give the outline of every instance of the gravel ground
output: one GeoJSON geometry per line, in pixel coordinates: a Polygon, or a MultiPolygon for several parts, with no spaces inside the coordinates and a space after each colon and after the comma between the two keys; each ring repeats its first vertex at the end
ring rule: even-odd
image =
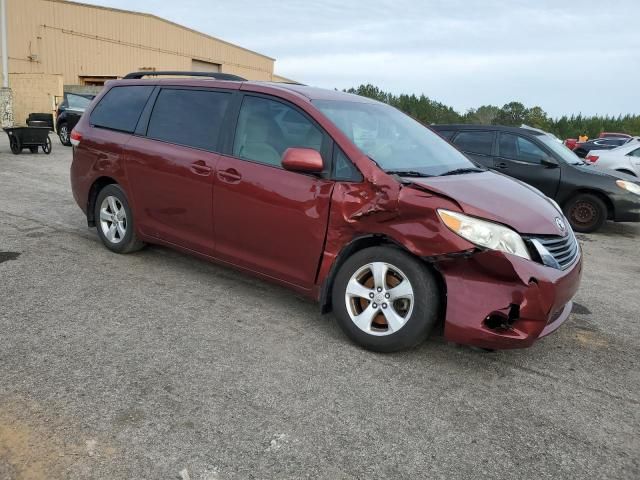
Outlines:
{"type": "Polygon", "coordinates": [[[329,479],[390,478],[538,479],[543,478],[640,478],[640,310],[638,244],[640,224],[608,224],[601,233],[580,236],[585,251],[585,273],[573,315],[559,331],[527,350],[482,353],[434,338],[415,350],[385,356],[364,351],[346,341],[331,315],[320,316],[317,306],[277,286],[156,246],[131,255],[116,255],[103,248],[72,199],[68,178],[71,150],[54,141],[52,155],[11,154],[5,137],[0,142],[0,479],[174,479],[325,478],[329,479]]]}

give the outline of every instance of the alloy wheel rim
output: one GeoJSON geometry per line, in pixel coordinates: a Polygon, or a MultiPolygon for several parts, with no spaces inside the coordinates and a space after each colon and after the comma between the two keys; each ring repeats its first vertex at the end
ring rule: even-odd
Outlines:
{"type": "Polygon", "coordinates": [[[371,262],[358,269],[351,277],[347,285],[345,293],[345,301],[348,313],[352,321],[359,329],[368,334],[376,336],[385,336],[395,333],[405,326],[412,314],[414,303],[414,290],[406,275],[394,265],[384,262],[371,262]]]}
{"type": "Polygon", "coordinates": [[[101,229],[106,239],[111,243],[116,244],[121,242],[124,238],[126,234],[127,222],[126,212],[122,203],[116,196],[108,196],[102,201],[99,212],[101,229]]]}
{"type": "Polygon", "coordinates": [[[68,142],[68,130],[66,126],[67,125],[60,127],[60,135],[63,142],[64,143],[68,142]]]}

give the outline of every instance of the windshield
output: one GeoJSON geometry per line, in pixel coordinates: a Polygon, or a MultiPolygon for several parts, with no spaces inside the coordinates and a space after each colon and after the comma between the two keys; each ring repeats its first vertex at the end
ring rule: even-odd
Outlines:
{"type": "Polygon", "coordinates": [[[385,171],[401,175],[406,172],[409,176],[435,176],[457,171],[473,170],[478,167],[456,149],[438,135],[403,113],[394,108],[384,104],[326,100],[314,100],[314,105],[325,115],[366,155],[376,162],[385,171]]]}
{"type": "Polygon", "coordinates": [[[559,143],[550,136],[546,135],[542,135],[537,137],[544,144],[564,161],[569,164],[578,165],[586,164],[581,158],[580,158],[571,150],[563,144],[559,143]]]}

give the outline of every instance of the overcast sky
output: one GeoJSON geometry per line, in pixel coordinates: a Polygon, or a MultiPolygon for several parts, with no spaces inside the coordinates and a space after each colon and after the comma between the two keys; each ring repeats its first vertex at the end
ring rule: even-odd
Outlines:
{"type": "Polygon", "coordinates": [[[553,117],[568,113],[599,114],[640,113],[640,0],[586,1],[560,0],[372,0],[360,1],[338,0],[295,1],[243,0],[84,0],[89,3],[151,13],[275,58],[276,73],[310,85],[342,89],[368,82],[395,93],[423,93],[460,111],[486,104],[502,105],[512,100],[519,100],[528,106],[539,105],[553,117]]]}

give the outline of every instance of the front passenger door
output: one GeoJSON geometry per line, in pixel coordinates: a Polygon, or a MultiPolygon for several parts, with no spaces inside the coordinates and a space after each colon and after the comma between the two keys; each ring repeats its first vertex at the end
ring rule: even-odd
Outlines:
{"type": "Polygon", "coordinates": [[[523,136],[511,133],[501,132],[498,144],[499,150],[495,162],[495,170],[520,180],[538,189],[551,198],[556,195],[560,180],[561,170],[557,165],[553,166],[544,164],[542,160],[550,156],[542,148],[523,136]]]}
{"type": "Polygon", "coordinates": [[[306,289],[313,287],[325,240],[333,182],[320,176],[283,170],[281,163],[282,155],[288,147],[303,147],[317,149],[329,166],[330,139],[308,116],[293,106],[270,97],[245,95],[241,105],[231,154],[220,156],[215,179],[213,207],[216,257],[233,264],[306,289]]]}

